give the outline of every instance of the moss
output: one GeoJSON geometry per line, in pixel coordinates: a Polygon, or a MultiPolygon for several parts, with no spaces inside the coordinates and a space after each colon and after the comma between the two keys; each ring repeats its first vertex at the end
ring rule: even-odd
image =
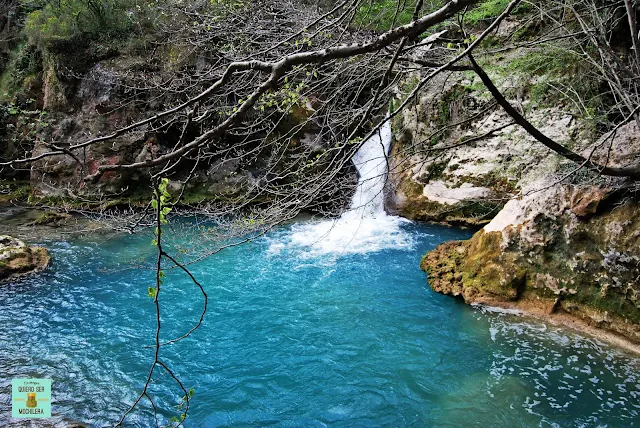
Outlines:
{"type": "Polygon", "coordinates": [[[20,181],[14,181],[0,180],[0,203],[5,203],[17,201],[22,202],[26,202],[29,196],[30,190],[30,186],[28,182],[20,181]]]}
{"type": "Polygon", "coordinates": [[[468,87],[460,84],[456,84],[450,89],[442,94],[442,96],[439,101],[439,114],[437,121],[439,127],[444,127],[452,120],[452,109],[454,104],[459,102],[471,91],[468,87]]]}
{"type": "MultiPolygon", "coordinates": [[[[476,26],[483,23],[487,23],[502,13],[509,3],[509,0],[485,0],[472,7],[464,16],[464,23],[469,26],[476,26]]],[[[533,10],[534,6],[529,3],[522,3],[513,11],[512,15],[521,16],[533,10]]]]}
{"type": "Polygon", "coordinates": [[[206,202],[213,201],[217,199],[215,195],[209,192],[204,191],[200,191],[194,190],[196,191],[185,192],[182,198],[182,203],[189,205],[195,205],[206,202]]]}
{"type": "Polygon", "coordinates": [[[623,294],[617,291],[612,291],[604,295],[599,287],[580,287],[576,294],[568,295],[563,299],[570,303],[577,303],[604,313],[608,313],[622,318],[633,323],[640,324],[640,308],[632,302],[623,294]]]}
{"type": "MultiPolygon", "coordinates": [[[[398,107],[402,102],[404,102],[420,83],[420,77],[416,74],[412,74],[411,76],[401,81],[398,87],[400,98],[398,103],[398,107]]],[[[400,128],[394,128],[397,129],[402,129],[400,128]]]]}
{"type": "Polygon", "coordinates": [[[464,291],[464,284],[462,280],[462,276],[459,272],[468,248],[468,241],[452,241],[440,245],[423,257],[420,265],[421,269],[428,274],[430,287],[435,291],[456,296],[461,296],[464,291]]]}
{"type": "Polygon", "coordinates": [[[517,182],[515,180],[511,180],[507,177],[501,174],[500,170],[493,170],[487,174],[479,176],[464,176],[459,178],[460,182],[469,183],[474,186],[491,188],[495,192],[507,194],[507,195],[516,193],[516,186],[517,182]]]}
{"type": "Polygon", "coordinates": [[[498,201],[465,201],[450,205],[446,205],[431,201],[423,196],[423,186],[416,182],[405,177],[400,184],[400,189],[406,196],[406,201],[399,209],[404,217],[416,220],[474,227],[480,227],[486,224],[497,214],[504,204],[498,201]]]}
{"type": "Polygon", "coordinates": [[[394,22],[394,17],[396,13],[397,4],[396,0],[373,0],[369,2],[363,2],[356,12],[353,22],[356,26],[361,26],[369,29],[381,31],[387,31],[393,26],[405,25],[411,21],[416,2],[416,0],[408,0],[404,2],[394,22]]]}
{"type": "Polygon", "coordinates": [[[592,324],[617,332],[633,339],[635,326],[640,324],[640,303],[637,292],[640,281],[637,273],[640,250],[640,204],[628,201],[620,207],[584,221],[564,223],[567,219],[562,217],[553,219],[543,215],[535,218],[527,227],[534,228],[543,240],[526,241],[521,230],[511,230],[505,247],[503,232],[478,232],[469,240],[437,248],[422,259],[421,266],[429,275],[429,282],[434,290],[448,294],[461,295],[469,302],[488,300],[494,302],[521,301],[552,312],[563,311],[592,324]],[[453,247],[464,250],[462,254],[452,252],[453,247]]]}
{"type": "Polygon", "coordinates": [[[55,226],[59,225],[63,223],[71,218],[71,216],[67,214],[60,213],[53,211],[47,211],[38,216],[37,218],[28,224],[29,225],[39,226],[46,225],[55,226]]]}
{"type": "Polygon", "coordinates": [[[443,160],[445,161],[435,162],[431,163],[427,168],[427,182],[438,179],[443,177],[443,174],[446,169],[448,164],[448,160],[443,160]]]}

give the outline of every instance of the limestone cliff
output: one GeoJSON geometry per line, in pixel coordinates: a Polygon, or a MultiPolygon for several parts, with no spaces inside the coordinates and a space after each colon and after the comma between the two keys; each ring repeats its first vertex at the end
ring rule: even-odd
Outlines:
{"type": "MultiPolygon", "coordinates": [[[[639,184],[631,179],[603,177],[552,152],[517,125],[495,100],[464,60],[451,72],[432,79],[430,70],[410,73],[399,86],[391,110],[408,101],[408,106],[393,119],[395,136],[387,192],[387,207],[391,212],[417,220],[482,227],[469,241],[445,243],[423,257],[421,265],[435,291],[461,297],[467,302],[516,307],[541,316],[577,320],[582,324],[597,327],[640,343],[640,215],[639,184]]],[[[484,45],[490,54],[481,57],[481,65],[510,104],[548,138],[597,163],[613,167],[629,167],[640,163],[640,130],[635,120],[607,117],[608,99],[598,98],[604,83],[595,76],[592,81],[576,79],[589,72],[589,63],[571,55],[562,43],[519,49],[502,48],[517,38],[524,40],[543,28],[553,31],[544,21],[514,16],[505,21],[484,45]],[[578,101],[589,99],[590,106],[578,101]]],[[[415,61],[438,63],[440,51],[452,47],[436,42],[414,49],[415,61]]],[[[450,31],[441,36],[450,41],[458,35],[450,31]]]]}
{"type": "MultiPolygon", "coordinates": [[[[516,307],[544,315],[572,316],[586,324],[605,329],[640,344],[640,202],[635,196],[637,185],[616,181],[577,185],[564,184],[551,173],[533,170],[526,177],[530,179],[523,188],[521,197],[510,200],[494,219],[469,240],[442,244],[423,258],[421,268],[428,273],[429,283],[435,291],[461,297],[467,302],[516,307]]],[[[610,147],[615,165],[629,165],[640,152],[640,133],[634,121],[620,129],[610,147]]],[[[595,158],[606,155],[603,150],[594,154],[595,158]]]]}
{"type": "MultiPolygon", "coordinates": [[[[529,170],[547,162],[551,152],[514,124],[511,118],[499,108],[483,88],[479,79],[469,72],[460,72],[437,80],[421,92],[415,104],[405,110],[394,122],[395,141],[390,172],[387,205],[390,211],[411,219],[474,226],[484,226],[498,213],[505,203],[520,192],[520,181],[529,170]]],[[[587,137],[577,123],[574,116],[560,108],[544,107],[531,112],[529,119],[547,135],[561,142],[580,142],[587,137]]],[[[528,83],[514,75],[500,80],[500,87],[508,89],[521,88],[528,83]]],[[[524,109],[530,107],[532,101],[521,91],[511,91],[513,101],[524,109]]],[[[401,87],[395,104],[401,100],[404,94],[401,87]]]]}

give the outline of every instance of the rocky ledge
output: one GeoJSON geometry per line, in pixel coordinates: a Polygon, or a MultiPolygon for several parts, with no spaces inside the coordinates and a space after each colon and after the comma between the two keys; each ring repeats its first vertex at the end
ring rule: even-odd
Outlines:
{"type": "Polygon", "coordinates": [[[44,247],[29,246],[20,240],[6,235],[0,235],[0,281],[3,280],[42,270],[47,267],[50,261],[50,257],[48,252],[44,247]]]}
{"type": "MultiPolygon", "coordinates": [[[[528,313],[547,319],[556,318],[563,323],[568,320],[580,329],[596,329],[616,335],[636,344],[640,343],[640,203],[630,200],[617,204],[614,209],[604,207],[604,212],[594,212],[591,217],[584,217],[584,191],[563,186],[549,190],[538,210],[531,206],[531,201],[511,201],[493,221],[467,241],[456,241],[442,244],[423,258],[421,268],[429,275],[429,283],[434,291],[463,298],[466,302],[521,309],[528,313]],[[551,203],[557,209],[551,210],[551,203]]],[[[589,192],[590,197],[599,198],[605,192],[589,192]]]]}
{"type": "MultiPolygon", "coordinates": [[[[520,309],[546,319],[568,320],[576,327],[598,332],[601,337],[606,334],[625,339],[640,349],[640,201],[635,183],[597,178],[580,185],[561,184],[549,166],[540,165],[531,172],[521,188],[520,197],[510,200],[494,219],[468,241],[459,241],[442,244],[423,258],[421,268],[428,274],[431,287],[437,292],[462,297],[468,303],[478,303],[520,309]]],[[[636,156],[640,151],[640,133],[635,122],[623,127],[608,149],[612,155],[592,151],[594,158],[607,155],[614,166],[625,166],[637,162],[636,156]]]]}

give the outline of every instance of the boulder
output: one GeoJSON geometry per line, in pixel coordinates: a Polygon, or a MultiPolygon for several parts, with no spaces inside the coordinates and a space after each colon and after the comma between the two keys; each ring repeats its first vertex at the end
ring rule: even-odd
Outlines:
{"type": "Polygon", "coordinates": [[[45,248],[36,246],[29,246],[20,240],[6,235],[0,235],[0,280],[14,277],[42,270],[47,267],[50,261],[50,257],[48,252],[45,248]]]}

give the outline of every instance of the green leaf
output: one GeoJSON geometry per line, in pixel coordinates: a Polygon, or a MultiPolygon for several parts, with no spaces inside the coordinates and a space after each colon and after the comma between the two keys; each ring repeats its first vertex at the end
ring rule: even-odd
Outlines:
{"type": "Polygon", "coordinates": [[[149,287],[148,290],[148,297],[153,298],[155,298],[157,294],[157,292],[156,288],[152,287],[149,287]]]}
{"type": "Polygon", "coordinates": [[[189,391],[189,398],[193,397],[195,393],[194,389],[192,388],[190,388],[189,391]]]}

